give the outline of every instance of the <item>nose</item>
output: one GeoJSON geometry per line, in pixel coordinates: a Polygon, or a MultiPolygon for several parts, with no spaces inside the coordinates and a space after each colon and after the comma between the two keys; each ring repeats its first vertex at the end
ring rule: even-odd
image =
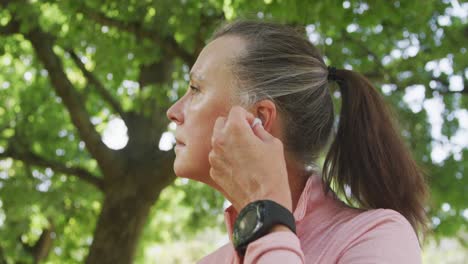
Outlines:
{"type": "Polygon", "coordinates": [[[173,104],[167,111],[166,114],[168,118],[169,119],[179,125],[183,123],[183,114],[181,100],[179,100],[173,104]]]}

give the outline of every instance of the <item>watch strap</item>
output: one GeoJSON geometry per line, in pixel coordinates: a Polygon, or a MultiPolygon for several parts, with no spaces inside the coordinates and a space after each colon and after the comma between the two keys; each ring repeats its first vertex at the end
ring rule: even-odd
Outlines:
{"type": "Polygon", "coordinates": [[[263,200],[265,208],[264,210],[265,214],[264,221],[264,225],[270,229],[266,231],[270,231],[272,227],[278,224],[284,225],[288,227],[292,232],[296,234],[295,219],[291,211],[290,211],[281,205],[273,201],[269,200],[263,200]]]}
{"type": "Polygon", "coordinates": [[[255,209],[259,211],[261,215],[257,221],[261,221],[259,228],[252,233],[245,237],[240,238],[235,236],[234,243],[235,248],[239,255],[244,256],[245,253],[249,244],[270,232],[275,225],[280,224],[288,227],[292,232],[296,233],[296,229],[294,216],[288,209],[277,203],[271,200],[259,200],[249,204],[242,209],[237,218],[234,227],[234,233],[238,233],[237,229],[242,216],[244,216],[246,211],[255,209]]]}

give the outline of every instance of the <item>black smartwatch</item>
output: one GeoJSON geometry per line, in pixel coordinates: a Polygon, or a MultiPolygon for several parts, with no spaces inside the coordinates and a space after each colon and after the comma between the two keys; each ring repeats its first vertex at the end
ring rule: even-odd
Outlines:
{"type": "Polygon", "coordinates": [[[292,232],[296,233],[295,219],[292,213],[287,209],[274,201],[268,200],[261,200],[250,203],[242,209],[237,218],[234,225],[233,238],[233,243],[236,250],[242,257],[245,254],[248,244],[263,236],[269,232],[274,225],[281,224],[287,226],[292,232]]]}

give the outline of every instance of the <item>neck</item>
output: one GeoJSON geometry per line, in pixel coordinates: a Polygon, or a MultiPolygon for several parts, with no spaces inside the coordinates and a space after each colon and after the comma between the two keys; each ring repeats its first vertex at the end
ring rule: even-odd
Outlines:
{"type": "Polygon", "coordinates": [[[308,178],[312,172],[306,170],[303,165],[297,163],[287,159],[286,160],[289,184],[290,189],[291,193],[293,213],[295,211],[301,195],[303,191],[308,178]]]}
{"type": "MultiPolygon", "coordinates": [[[[291,194],[292,204],[292,212],[294,213],[298,203],[301,195],[305,187],[307,181],[312,172],[308,170],[301,164],[297,163],[294,159],[290,159],[286,158],[286,166],[288,177],[289,186],[291,194]]],[[[233,201],[228,193],[224,192],[224,190],[217,185],[213,180],[206,184],[208,184],[223,194],[226,199],[232,202],[233,201]]],[[[233,205],[238,213],[241,208],[239,208],[234,203],[233,205]]]]}

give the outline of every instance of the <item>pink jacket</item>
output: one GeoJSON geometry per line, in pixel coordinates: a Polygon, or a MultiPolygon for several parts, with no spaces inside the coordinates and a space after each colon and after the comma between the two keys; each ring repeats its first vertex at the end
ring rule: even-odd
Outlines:
{"type": "MultiPolygon", "coordinates": [[[[245,257],[241,259],[236,253],[232,243],[228,243],[198,262],[199,264],[242,263],[246,264],[275,263],[319,263],[360,264],[383,263],[414,264],[421,263],[421,253],[417,236],[409,223],[402,215],[395,211],[387,209],[381,209],[365,211],[348,207],[331,192],[326,195],[323,191],[320,176],[313,175],[308,180],[294,212],[297,230],[297,235],[291,232],[279,232],[271,233],[255,241],[248,246],[245,257]]],[[[232,234],[236,213],[233,207],[228,207],[225,212],[225,219],[228,232],[232,234]]]]}

